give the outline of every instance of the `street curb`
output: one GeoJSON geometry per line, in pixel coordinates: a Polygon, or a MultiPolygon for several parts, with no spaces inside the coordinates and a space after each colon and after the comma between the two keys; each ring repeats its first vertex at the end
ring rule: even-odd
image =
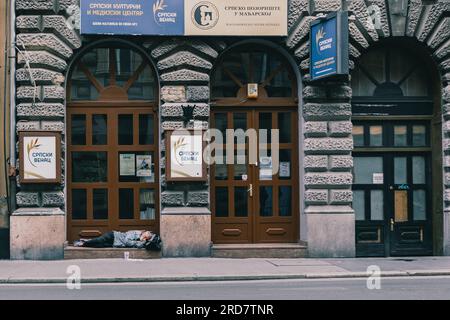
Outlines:
{"type": "MultiPolygon", "coordinates": [[[[82,278],[81,283],[89,284],[102,283],[148,283],[171,282],[192,282],[221,281],[231,281],[284,280],[307,279],[327,279],[366,278],[370,275],[364,272],[352,272],[350,273],[314,273],[302,274],[280,275],[245,275],[237,276],[233,275],[201,276],[172,276],[150,277],[132,277],[102,278],[98,277],[90,278],[82,278]]],[[[422,277],[433,276],[450,276],[450,270],[412,270],[408,271],[387,271],[380,274],[381,277],[422,277]]],[[[50,278],[46,279],[42,278],[4,278],[0,280],[0,284],[60,284],[67,283],[67,278],[50,278]]]]}

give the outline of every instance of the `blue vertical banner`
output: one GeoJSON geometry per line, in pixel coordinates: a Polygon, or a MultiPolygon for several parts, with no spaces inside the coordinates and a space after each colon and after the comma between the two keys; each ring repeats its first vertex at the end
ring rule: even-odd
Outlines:
{"type": "Polygon", "coordinates": [[[336,12],[326,16],[326,17],[312,22],[310,32],[310,72],[311,80],[315,80],[335,75],[339,75],[348,74],[348,21],[347,12],[336,12]]]}
{"type": "Polygon", "coordinates": [[[184,35],[184,0],[81,0],[81,34],[104,34],[127,35],[184,35]]]}

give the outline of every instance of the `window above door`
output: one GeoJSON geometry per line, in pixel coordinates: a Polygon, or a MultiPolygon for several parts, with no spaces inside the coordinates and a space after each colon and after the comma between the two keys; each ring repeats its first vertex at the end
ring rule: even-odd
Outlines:
{"type": "Polygon", "coordinates": [[[273,98],[289,98],[293,100],[297,98],[297,88],[295,75],[288,61],[280,54],[272,49],[261,47],[257,48],[253,45],[240,47],[225,54],[220,60],[212,76],[211,82],[212,98],[217,100],[238,98],[244,100],[247,98],[247,84],[258,84],[258,99],[273,98]]]}
{"type": "Polygon", "coordinates": [[[148,60],[140,53],[132,49],[121,46],[102,46],[90,50],[83,54],[75,63],[71,73],[68,85],[68,102],[91,101],[128,101],[132,100],[151,101],[155,100],[156,95],[157,81],[153,68],[148,60]]]}

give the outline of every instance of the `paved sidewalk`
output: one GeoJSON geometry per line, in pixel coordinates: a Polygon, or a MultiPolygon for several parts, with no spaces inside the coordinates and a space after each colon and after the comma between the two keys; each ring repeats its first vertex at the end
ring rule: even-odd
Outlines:
{"type": "Polygon", "coordinates": [[[450,275],[450,257],[414,257],[410,258],[367,258],[345,259],[230,259],[204,258],[172,258],[147,260],[102,259],[94,260],[29,261],[0,261],[0,283],[65,283],[69,274],[68,267],[74,265],[80,267],[82,282],[90,283],[109,282],[150,282],[183,281],[257,280],[268,279],[336,278],[344,278],[367,277],[367,267],[374,265],[381,269],[381,276],[403,277],[412,276],[425,276],[450,275]]]}

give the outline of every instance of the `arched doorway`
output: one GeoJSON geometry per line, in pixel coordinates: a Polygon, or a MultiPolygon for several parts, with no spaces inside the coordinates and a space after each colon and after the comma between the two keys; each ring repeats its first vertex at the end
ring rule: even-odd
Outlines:
{"type": "Polygon", "coordinates": [[[297,88],[295,75],[286,59],[276,51],[262,47],[256,49],[252,46],[239,46],[226,53],[217,64],[211,80],[212,101],[211,106],[211,127],[220,131],[224,138],[223,143],[231,143],[233,164],[225,163],[226,154],[221,164],[212,165],[211,178],[212,239],[215,244],[226,243],[270,243],[297,242],[299,237],[299,171],[298,138],[298,111],[297,88]],[[269,136],[267,146],[259,145],[253,150],[257,149],[256,161],[252,163],[249,158],[252,148],[249,137],[253,131],[257,135],[267,131],[268,136],[275,130],[279,130],[279,151],[275,147],[275,141],[271,141],[269,136]],[[250,135],[243,141],[226,139],[226,130],[238,130],[239,128],[250,135]],[[257,95],[251,97],[250,91],[257,88],[257,95]],[[274,169],[275,161],[279,162],[279,171],[274,169]]]}
{"type": "Polygon", "coordinates": [[[408,256],[433,254],[433,220],[438,206],[433,195],[440,193],[439,182],[440,162],[433,160],[432,152],[440,149],[441,138],[439,132],[433,128],[433,115],[435,111],[433,96],[433,76],[432,69],[419,53],[418,48],[389,43],[370,50],[358,61],[352,75],[353,98],[352,103],[353,114],[354,164],[353,205],[356,221],[356,251],[358,256],[408,256]]]}
{"type": "Polygon", "coordinates": [[[107,231],[115,230],[146,229],[159,232],[159,165],[158,139],[157,94],[158,82],[149,60],[140,52],[125,45],[107,43],[88,50],[74,62],[68,83],[67,114],[67,228],[68,240],[98,236],[107,231]]]}

